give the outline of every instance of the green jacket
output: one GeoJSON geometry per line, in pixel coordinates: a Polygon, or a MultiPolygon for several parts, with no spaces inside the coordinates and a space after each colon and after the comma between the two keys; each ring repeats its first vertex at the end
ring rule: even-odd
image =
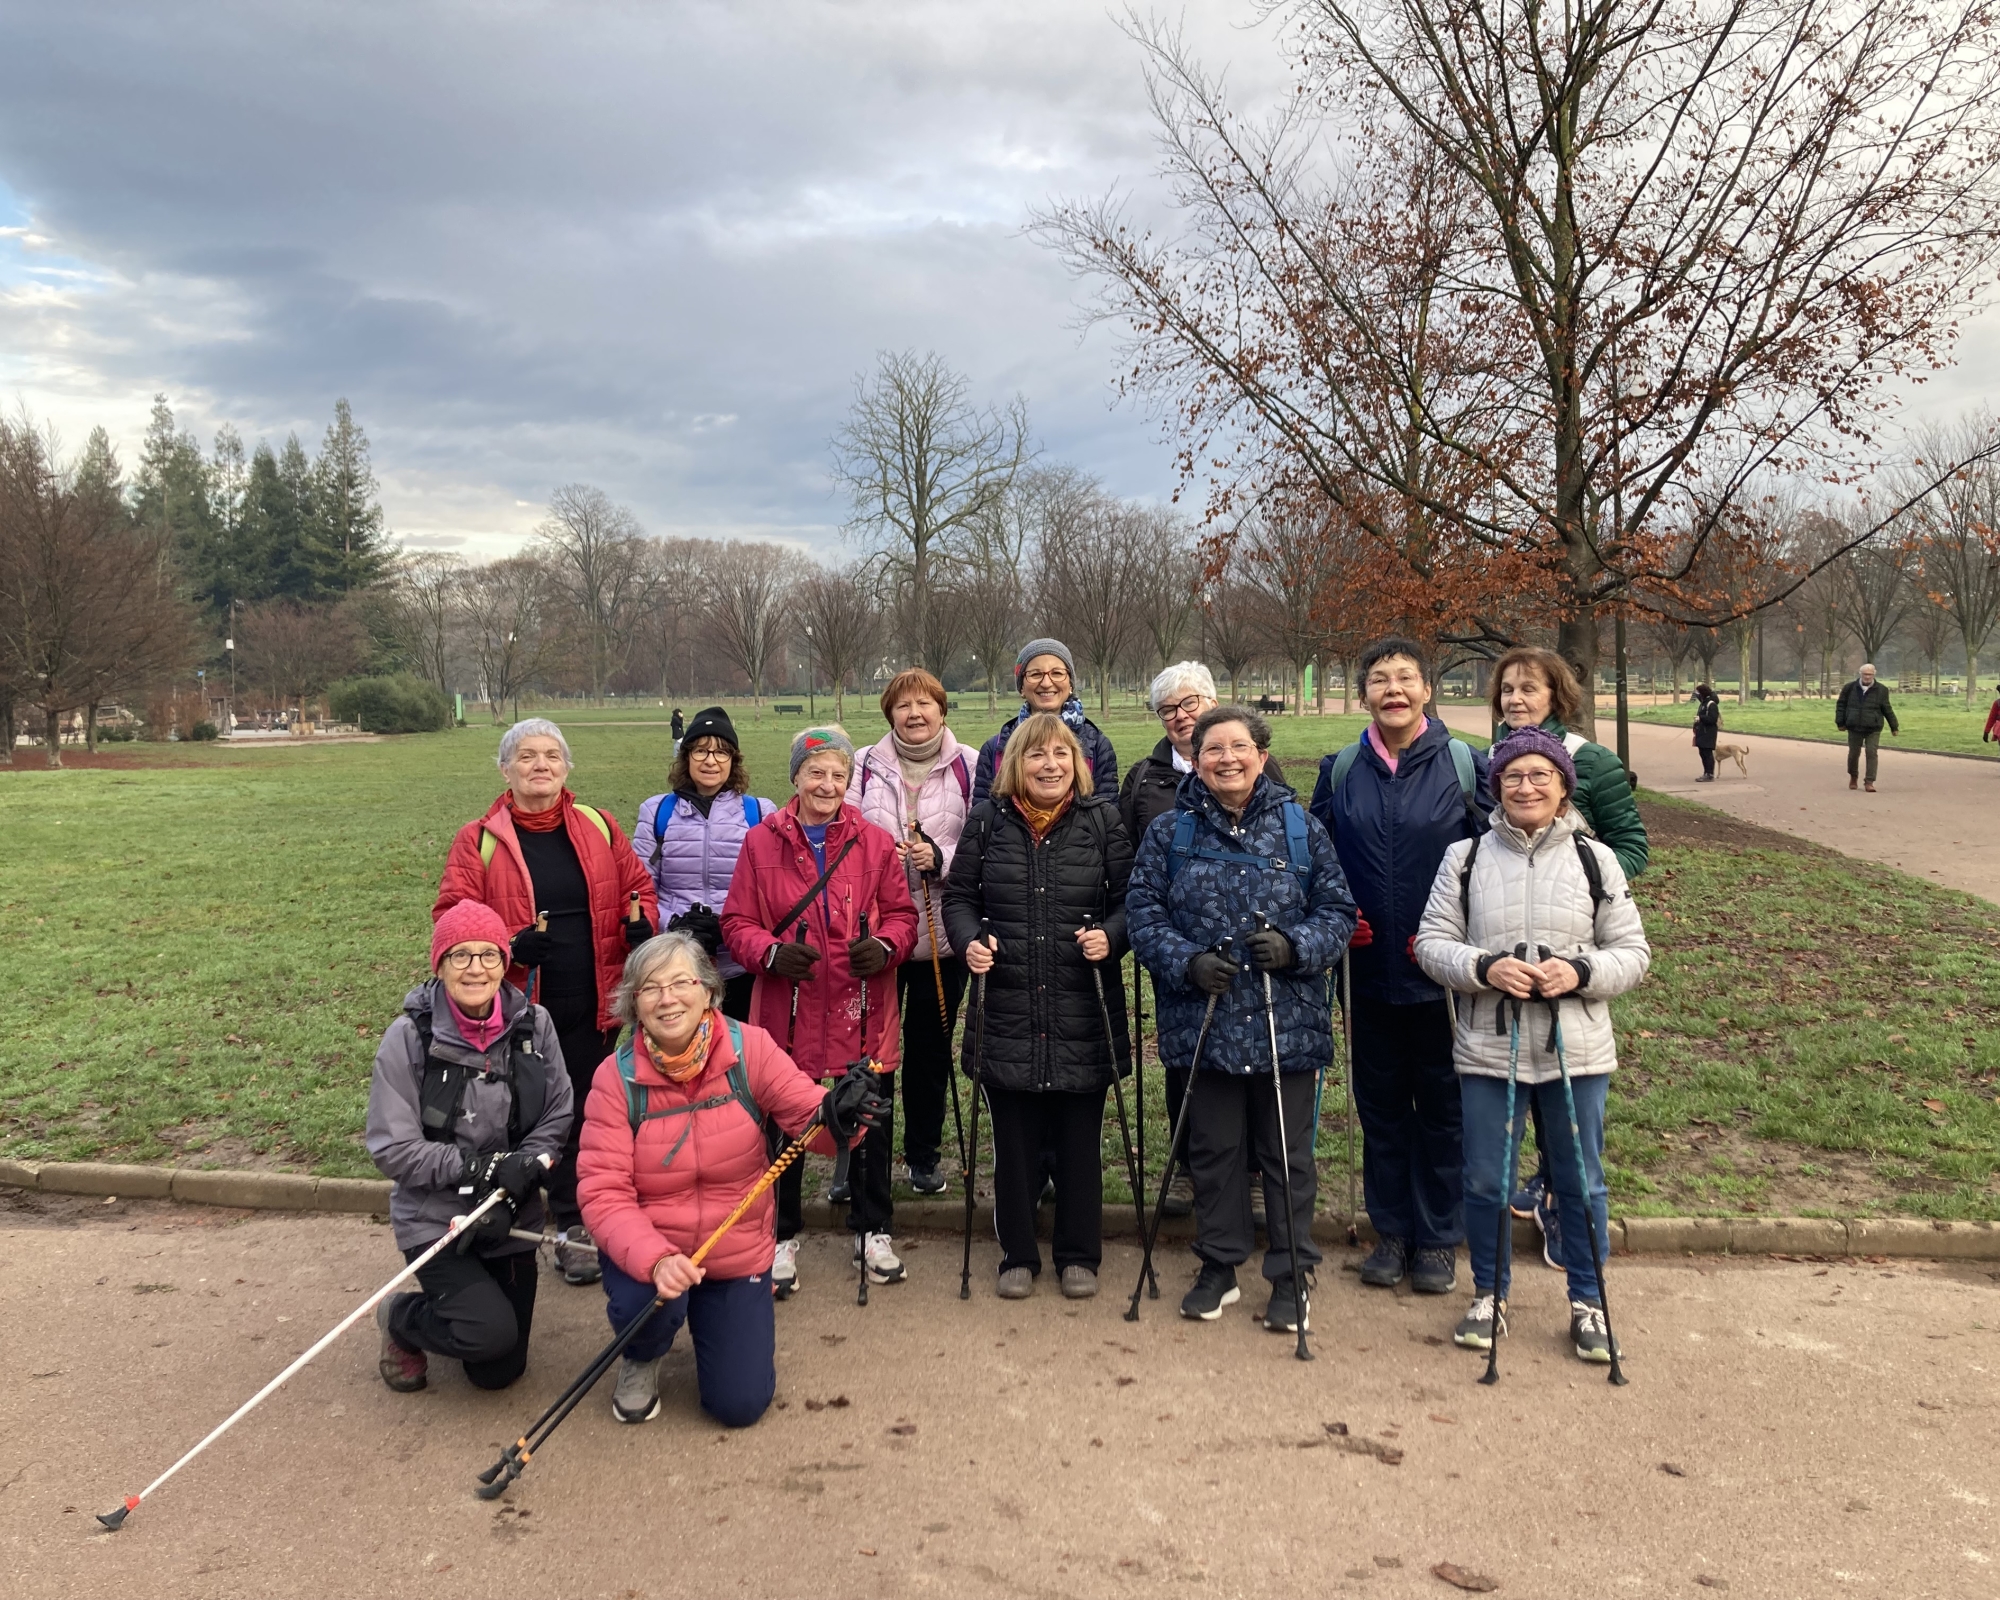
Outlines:
{"type": "MultiPolygon", "coordinates": [[[[1583,740],[1570,746],[1577,775],[1577,786],[1571,800],[1597,839],[1614,852],[1628,880],[1638,877],[1648,864],[1649,848],[1646,830],[1624,768],[1613,751],[1598,743],[1583,740]]],[[[1550,718],[1541,725],[1543,730],[1570,744],[1568,730],[1556,719],[1550,718]]]]}

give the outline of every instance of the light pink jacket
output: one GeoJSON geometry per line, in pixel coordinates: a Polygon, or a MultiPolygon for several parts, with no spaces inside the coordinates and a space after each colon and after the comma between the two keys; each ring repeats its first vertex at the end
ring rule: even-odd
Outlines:
{"type": "MultiPolygon", "coordinates": [[[[941,890],[971,808],[971,792],[977,751],[959,743],[947,727],[936,762],[915,796],[915,819],[943,856],[929,887],[941,957],[954,954],[944,932],[941,890]]],[[[900,842],[909,838],[910,811],[892,734],[858,754],[845,801],[900,842]]],[[[905,868],[911,895],[918,912],[918,939],[910,960],[928,962],[932,952],[930,927],[923,914],[923,890],[919,873],[905,868]]]]}

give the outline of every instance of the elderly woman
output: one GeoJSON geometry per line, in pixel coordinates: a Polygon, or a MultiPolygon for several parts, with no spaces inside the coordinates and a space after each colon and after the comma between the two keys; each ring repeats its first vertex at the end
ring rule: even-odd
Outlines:
{"type": "Polygon", "coordinates": [[[366,1119],[366,1149],[391,1183],[390,1220],[405,1261],[413,1260],[498,1186],[508,1196],[448,1250],[418,1270],[421,1292],[390,1296],[376,1308],[381,1341],[378,1371],[390,1389],[409,1393],[427,1386],[428,1352],[460,1360],[470,1383],[485,1390],[507,1387],[524,1372],[536,1294],[535,1246],[510,1237],[510,1228],[540,1229],[542,1206],[532,1195],[565,1143],[572,1121],[572,1091],[550,1014],[506,982],[508,926],[493,910],[474,901],[460,901],[433,924],[430,980],[406,994],[403,1011],[386,1030],[376,1054],[366,1119]]]}
{"type": "Polygon", "coordinates": [[[1036,1207],[1043,1180],[1043,1151],[1054,1153],[1055,1215],[1052,1257],[1065,1298],[1094,1296],[1101,1257],[1101,1128],[1106,1090],[1132,1067],[1118,963],[1126,947],[1124,899],[1132,851],[1112,800],[1096,796],[1079,740],[1059,716],[1039,712],[1020,723],[1010,738],[989,798],[974,810],[959,847],[944,895],[947,927],[973,973],[986,975],[984,1052],[975,1060],[968,1040],[967,1070],[984,1090],[992,1118],[996,1229],[1002,1247],[997,1293],[1004,1299],[1027,1298],[1042,1265],[1036,1234],[1036,1207]]]}
{"type": "MultiPolygon", "coordinates": [[[[898,1004],[894,967],[907,958],[915,944],[917,916],[895,840],[844,802],[855,766],[853,747],[843,728],[829,724],[804,730],[792,742],[789,765],[795,796],[749,832],[739,856],[722,922],[728,949],[756,977],[751,1020],[785,1042],[786,1053],[815,1079],[837,1078],[859,1061],[873,1060],[882,1074],[898,1066],[898,1004]]],[[[902,1281],[906,1270],[892,1249],[891,1120],[885,1116],[852,1151],[847,1225],[855,1240],[854,1263],[877,1285],[902,1281]]],[[[796,1163],[779,1181],[773,1287],[780,1299],[797,1291],[797,1235],[803,1224],[802,1175],[796,1163]]]]}
{"type": "Polygon", "coordinates": [[[920,1195],[942,1194],[949,1186],[939,1167],[953,1028],[966,983],[966,968],[943,933],[938,900],[944,874],[948,872],[970,807],[973,755],[946,727],[946,693],[939,679],[921,668],[911,668],[892,678],[879,702],[890,732],[859,755],[845,801],[895,839],[912,896],[923,912],[912,958],[898,970],[898,993],[903,1025],[901,1076],[904,1111],[903,1144],[910,1185],[920,1195]]]}
{"type": "Polygon", "coordinates": [[[765,1119],[793,1138],[819,1113],[825,1126],[809,1146],[827,1153],[887,1107],[864,1072],[825,1092],[792,1062],[765,1030],[727,1018],[719,1011],[723,982],[698,937],[678,930],[649,941],[632,955],[616,997],[617,1015],[634,1030],[598,1070],[584,1110],[579,1195],[602,1254],[608,1316],[614,1329],[623,1329],[659,1296],[668,1302],[626,1347],[612,1403],[617,1421],[642,1424],[659,1413],[659,1366],[683,1322],[692,1330],[700,1405],[726,1427],[748,1427],[764,1414],[775,1391],[775,1329],[769,1273],[774,1255],[771,1197],[765,1193],[697,1266],[690,1257],[752,1188],[767,1164],[765,1119]]]}
{"type": "Polygon", "coordinates": [[[1492,773],[1502,804],[1489,835],[1452,845],[1438,869],[1416,941],[1417,957],[1427,973],[1452,993],[1454,1052],[1463,1104],[1465,1209],[1475,1298],[1454,1332],[1458,1345],[1483,1350],[1506,1331],[1504,1309],[1510,1283],[1496,1254],[1500,1210],[1530,1104],[1537,1110],[1547,1149],[1547,1176],[1556,1196],[1570,1303],[1570,1339],[1584,1361],[1608,1362],[1611,1356],[1589,1227],[1604,1255],[1609,1253],[1607,1198],[1601,1162],[1608,1082],[1617,1062],[1609,999],[1636,986],[1647,972],[1651,954],[1621,866],[1613,850],[1589,837],[1572,802],[1577,773],[1564,743],[1539,729],[1525,729],[1492,748],[1492,773]],[[1560,1078],[1565,1061],[1572,1081],[1578,1136],[1574,1141],[1560,1078]],[[1510,1072],[1523,1088],[1510,1127],[1506,1111],[1510,1072]],[[1579,1140],[1589,1200],[1579,1182],[1579,1140]]]}
{"type": "MultiPolygon", "coordinates": [[[[653,935],[658,920],[654,887],[611,813],[577,802],[566,785],[572,765],[568,744],[555,723],[535,717],[515,723],[502,737],[497,762],[508,787],[482,817],[460,828],[449,849],[432,915],[435,921],[463,900],[479,901],[499,913],[512,932],[509,980],[542,1006],[552,1018],[577,1104],[587,1095],[595,1068],[617,1041],[612,1002],[629,950],[653,935]]],[[[547,1186],[557,1230],[556,1264],[571,1285],[596,1282],[599,1266],[576,1201],[575,1158],[580,1126],[571,1126],[569,1143],[547,1186]]]]}
{"type": "Polygon", "coordinates": [[[724,981],[724,1015],[747,1020],[754,979],[723,947],[720,915],[744,837],[775,806],[748,794],[748,778],[734,725],[720,705],[699,710],[677,744],[667,793],[650,797],[640,807],[631,844],[653,883],[664,928],[693,933],[716,962],[724,981]]]}
{"type": "Polygon", "coordinates": [[[986,800],[1003,751],[1017,726],[1030,715],[1045,712],[1058,715],[1076,733],[1092,773],[1095,792],[1108,797],[1118,791],[1118,764],[1112,742],[1087,716],[1075,689],[1075,669],[1072,654],[1061,640],[1039,637],[1021,647],[1015,669],[1017,690],[1023,697],[1022,709],[981,746],[975,772],[972,799],[977,802],[986,800]]]}
{"type": "Polygon", "coordinates": [[[1354,909],[1327,831],[1264,773],[1271,740],[1266,721],[1245,707],[1223,705],[1199,717],[1191,737],[1195,770],[1179,789],[1176,812],[1155,822],[1138,848],[1127,896],[1128,924],[1134,949],[1153,977],[1158,995],[1161,1061],[1191,1069],[1185,1158],[1192,1172],[1199,1277],[1180,1305],[1183,1316],[1212,1321],[1240,1297],[1235,1272],[1255,1243],[1246,1172],[1261,1173],[1268,1223],[1266,1328],[1298,1332],[1311,1285],[1295,1279],[1321,1259],[1309,1233],[1316,1194],[1314,1102],[1315,1078],[1331,1054],[1331,1015],[1324,976],[1338,960],[1354,924],[1354,909]],[[1200,1061],[1193,1054],[1211,996],[1216,1001],[1200,1061]],[[1270,1016],[1263,996],[1266,975],[1272,988],[1270,1016]],[[1286,1213],[1287,1169],[1292,1212],[1286,1213]]]}

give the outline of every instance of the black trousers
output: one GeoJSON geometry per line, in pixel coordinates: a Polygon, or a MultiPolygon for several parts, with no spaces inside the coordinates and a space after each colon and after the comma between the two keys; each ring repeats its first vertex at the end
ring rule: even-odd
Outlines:
{"type": "Polygon", "coordinates": [[[1056,1192],[1052,1257],[1057,1270],[1076,1264],[1096,1271],[1101,1262],[1102,1157],[1101,1138],[1106,1089],[1088,1092],[1026,1091],[989,1087],[986,1092],[991,1116],[996,1229],[1002,1248],[1001,1271],[1024,1266],[1037,1275],[1042,1266],[1036,1233],[1036,1202],[1043,1184],[1045,1152],[1053,1154],[1056,1192]]]}
{"type": "Polygon", "coordinates": [[[721,1007],[724,1016],[742,1022],[750,1020],[750,1011],[755,982],[755,974],[746,972],[735,977],[724,980],[724,995],[721,1007]]]}
{"type": "MultiPolygon", "coordinates": [[[[388,1320],[391,1334],[403,1345],[462,1361],[467,1380],[483,1390],[509,1387],[525,1370],[537,1288],[536,1250],[530,1248],[501,1256],[458,1255],[453,1248],[443,1252],[417,1272],[421,1293],[400,1295],[393,1300],[388,1320]]],[[[424,1246],[405,1251],[406,1263],[422,1254],[424,1246]]]]}
{"type": "Polygon", "coordinates": [[[1713,747],[1697,747],[1702,764],[1704,776],[1711,777],[1715,776],[1715,759],[1713,747]]]}
{"type": "Polygon", "coordinates": [[[1444,1000],[1395,1005],[1356,996],[1354,1003],[1354,1093],[1364,1138],[1363,1179],[1366,1210],[1378,1233],[1404,1238],[1416,1248],[1457,1245],[1464,1238],[1462,1101],[1454,1063],[1450,1012],[1444,1000]]]}
{"type": "MultiPolygon", "coordinates": [[[[891,1232],[893,1223],[892,1179],[893,1159],[893,1089],[890,1085],[891,1115],[882,1126],[869,1129],[850,1153],[849,1175],[851,1194],[846,1226],[851,1233],[891,1232]]],[[[796,1237],[803,1229],[803,1162],[793,1162],[779,1177],[776,1186],[774,1233],[779,1241],[796,1237]]],[[[773,1160],[787,1141],[774,1124],[766,1124],[766,1145],[773,1160]]]]}
{"type": "Polygon", "coordinates": [[[618,1030],[602,1031],[596,1026],[597,1008],[594,994],[586,1006],[571,1003],[559,1011],[554,1004],[549,1007],[573,1093],[573,1115],[561,1158],[551,1172],[545,1186],[554,1223],[558,1229],[579,1227],[582,1220],[577,1198],[577,1157],[584,1118],[584,1109],[598,1066],[617,1046],[618,1030]]]}
{"type": "Polygon", "coordinates": [[[903,1146],[905,1161],[913,1170],[939,1165],[950,1076],[956,1070],[950,1041],[969,976],[961,958],[941,958],[935,976],[928,960],[911,959],[898,969],[898,991],[903,1025],[901,1083],[904,1121],[903,1146]],[[937,978],[942,978],[946,1017],[940,1020],[937,978]]]}
{"type": "Polygon", "coordinates": [[[1241,1075],[1198,1070],[1190,1087],[1188,1154],[1194,1189],[1197,1255],[1209,1264],[1234,1267],[1248,1260],[1255,1242],[1247,1174],[1261,1174],[1266,1208],[1268,1246],[1263,1260],[1263,1276],[1274,1281],[1291,1275],[1289,1244],[1295,1231],[1301,1269],[1317,1266],[1322,1256],[1310,1237],[1316,1198],[1313,1111],[1316,1075],[1308,1071],[1282,1075],[1284,1117],[1289,1149],[1280,1147],[1277,1093],[1268,1074],[1241,1075]],[[1285,1206],[1285,1171],[1289,1162],[1293,1207],[1288,1219],[1285,1206]]]}

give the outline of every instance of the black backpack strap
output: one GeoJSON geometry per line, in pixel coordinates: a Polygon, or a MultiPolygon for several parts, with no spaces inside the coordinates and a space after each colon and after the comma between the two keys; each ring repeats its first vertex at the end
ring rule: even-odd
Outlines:
{"type": "Polygon", "coordinates": [[[1592,904],[1593,922],[1596,916],[1597,908],[1609,902],[1610,897],[1604,886],[1601,866],[1582,832],[1571,835],[1587,880],[1592,904]]]}
{"type": "Polygon", "coordinates": [[[791,927],[827,885],[833,873],[853,848],[859,843],[859,833],[848,840],[828,863],[810,889],[785,915],[778,919],[773,931],[782,939],[787,928],[791,927]]]}
{"type": "Polygon", "coordinates": [[[1474,833],[1471,837],[1468,850],[1460,870],[1459,885],[1462,916],[1468,941],[1470,936],[1470,878],[1480,845],[1482,834],[1474,833]]]}

